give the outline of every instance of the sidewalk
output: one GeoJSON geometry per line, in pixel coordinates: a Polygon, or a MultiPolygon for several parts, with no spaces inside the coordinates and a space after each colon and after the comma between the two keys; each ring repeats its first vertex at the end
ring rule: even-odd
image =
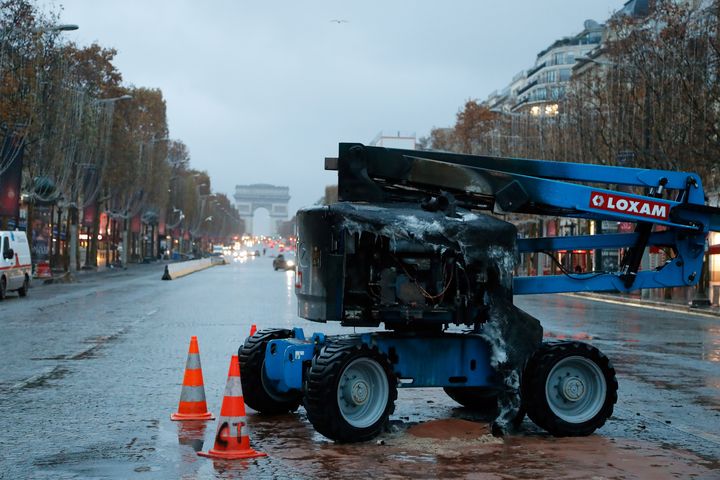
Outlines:
{"type": "Polygon", "coordinates": [[[82,269],[72,273],[68,272],[54,272],[52,277],[48,278],[34,278],[32,282],[32,287],[35,288],[55,284],[65,284],[84,283],[101,280],[105,277],[144,273],[153,269],[160,268],[173,261],[169,260],[159,260],[154,262],[144,263],[128,263],[126,267],[102,266],[90,269],[82,269]]]}
{"type": "Polygon", "coordinates": [[[631,295],[619,293],[611,293],[607,292],[601,293],[578,292],[564,294],[579,297],[583,297],[595,300],[634,306],[641,307],[686,313],[715,316],[720,317],[720,307],[694,307],[676,302],[653,299],[644,299],[631,295]]]}

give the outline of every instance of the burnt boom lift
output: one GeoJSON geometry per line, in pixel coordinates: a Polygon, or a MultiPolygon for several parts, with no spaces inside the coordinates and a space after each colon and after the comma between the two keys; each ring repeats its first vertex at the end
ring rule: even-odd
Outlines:
{"type": "Polygon", "coordinates": [[[720,210],[706,206],[700,178],[691,173],[383,148],[341,143],[338,158],[326,159],[326,169],[338,171],[339,203],[298,211],[296,290],[299,316],[317,322],[338,321],[345,327],[385,327],[385,331],[331,336],[316,332],[308,339],[301,328],[263,330],[247,338],[239,353],[245,402],[263,414],[293,411],[304,403],[308,418],[319,433],[338,442],[366,441],[381,432],[394,408],[398,387],[441,387],[460,404],[496,414],[495,426],[501,431],[527,414],[534,423],[556,436],[588,435],[605,423],[617,399],[617,383],[611,361],[596,348],[580,341],[543,343],[540,322],[513,305],[513,295],[581,291],[629,291],[637,289],[695,285],[699,280],[709,230],[720,230],[720,210]],[[516,253],[600,248],[627,249],[618,271],[513,278],[516,253]],[[637,224],[634,233],[518,239],[515,225],[478,212],[482,210],[629,222],[637,224]],[[651,245],[672,249],[673,257],[656,270],[638,271],[644,250],[651,245]],[[645,190],[643,195],[608,190],[609,185],[622,185],[645,190]]]}

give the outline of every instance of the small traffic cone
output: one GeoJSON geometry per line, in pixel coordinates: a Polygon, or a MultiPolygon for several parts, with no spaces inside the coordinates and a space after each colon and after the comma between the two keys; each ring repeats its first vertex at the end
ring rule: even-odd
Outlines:
{"type": "Polygon", "coordinates": [[[181,393],[178,411],[171,415],[171,420],[177,421],[196,420],[211,420],[215,418],[207,409],[201,365],[200,360],[198,343],[196,335],[191,338],[186,366],[181,393]]]}
{"type": "Polygon", "coordinates": [[[245,407],[242,390],[238,355],[233,355],[231,361],[219,420],[213,448],[207,452],[197,452],[198,455],[215,459],[244,459],[267,456],[266,453],[258,452],[250,447],[246,417],[245,407]]]}
{"type": "Polygon", "coordinates": [[[252,324],[251,327],[250,331],[250,335],[248,336],[252,336],[257,332],[257,328],[256,324],[252,324]]]}
{"type": "Polygon", "coordinates": [[[165,265],[163,276],[162,275],[161,280],[172,280],[172,277],[170,276],[169,269],[167,265],[165,265]]]}

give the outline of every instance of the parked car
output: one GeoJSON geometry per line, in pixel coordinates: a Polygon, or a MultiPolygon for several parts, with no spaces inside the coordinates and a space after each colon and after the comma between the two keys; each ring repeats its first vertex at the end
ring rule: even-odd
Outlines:
{"type": "Polygon", "coordinates": [[[30,252],[28,240],[25,232],[13,231],[0,231],[0,300],[4,299],[8,291],[17,291],[20,297],[26,296],[29,288],[32,277],[32,268],[30,252]]]}
{"type": "Polygon", "coordinates": [[[291,270],[295,268],[295,260],[292,258],[286,258],[283,254],[279,254],[273,261],[273,267],[275,271],[282,270],[291,270]]]}

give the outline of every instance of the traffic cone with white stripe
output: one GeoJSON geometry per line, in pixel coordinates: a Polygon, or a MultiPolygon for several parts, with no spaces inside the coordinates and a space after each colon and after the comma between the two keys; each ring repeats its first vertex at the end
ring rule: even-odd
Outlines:
{"type": "Polygon", "coordinates": [[[202,372],[199,353],[198,341],[196,336],[192,336],[191,338],[186,366],[181,393],[178,411],[171,415],[171,420],[178,421],[201,420],[211,420],[215,418],[207,409],[202,372]]]}
{"type": "Polygon", "coordinates": [[[198,455],[215,459],[244,459],[267,456],[266,453],[258,452],[250,447],[244,400],[242,390],[238,355],[233,355],[231,361],[219,420],[213,448],[207,452],[197,452],[198,455]]]}

